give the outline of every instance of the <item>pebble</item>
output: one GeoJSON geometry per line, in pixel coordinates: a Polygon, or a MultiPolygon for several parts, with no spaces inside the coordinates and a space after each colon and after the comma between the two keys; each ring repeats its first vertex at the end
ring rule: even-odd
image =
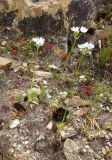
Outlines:
{"type": "Polygon", "coordinates": [[[101,159],[101,158],[97,153],[95,156],[96,160],[101,159]]]}
{"type": "Polygon", "coordinates": [[[87,152],[85,151],[87,151],[84,147],[82,151],[85,153],[87,152]]]}
{"type": "Polygon", "coordinates": [[[57,66],[53,65],[49,65],[48,67],[52,69],[57,70],[59,68],[57,66]]]}
{"type": "Polygon", "coordinates": [[[112,138],[112,133],[107,134],[109,135],[109,138],[112,138]]]}
{"type": "Polygon", "coordinates": [[[106,140],[110,139],[109,138],[109,136],[107,135],[105,135],[106,140]]]}
{"type": "Polygon", "coordinates": [[[102,152],[105,156],[106,154],[106,150],[103,146],[102,151],[102,152]]]}
{"type": "Polygon", "coordinates": [[[26,153],[29,154],[30,154],[30,150],[27,150],[26,153]]]}
{"type": "Polygon", "coordinates": [[[110,148],[112,146],[110,142],[107,142],[107,144],[110,148]]]}
{"type": "Polygon", "coordinates": [[[87,145],[84,147],[87,149],[91,148],[87,145]]]}
{"type": "Polygon", "coordinates": [[[89,149],[88,152],[92,154],[93,154],[93,150],[91,149],[89,149]]]}
{"type": "Polygon", "coordinates": [[[65,105],[69,105],[70,101],[69,97],[68,99],[67,97],[64,102],[65,105]]]}
{"type": "Polygon", "coordinates": [[[43,80],[43,84],[46,85],[48,84],[47,81],[43,80]]]}
{"type": "Polygon", "coordinates": [[[47,129],[51,130],[53,126],[53,122],[51,121],[50,121],[47,126],[47,129]]]}
{"type": "Polygon", "coordinates": [[[19,144],[17,148],[18,151],[22,151],[23,149],[23,147],[19,144]]]}
{"type": "Polygon", "coordinates": [[[16,143],[15,142],[12,146],[15,148],[16,148],[18,144],[16,143]]]}
{"type": "Polygon", "coordinates": [[[3,46],[5,46],[7,42],[5,41],[4,41],[0,44],[3,46]]]}
{"type": "Polygon", "coordinates": [[[23,63],[23,67],[27,67],[27,63],[23,63]]]}
{"type": "Polygon", "coordinates": [[[20,122],[19,119],[15,119],[15,120],[10,121],[9,128],[14,129],[12,128],[16,128],[19,124],[20,126],[20,122]]]}
{"type": "Polygon", "coordinates": [[[14,148],[10,148],[9,151],[9,152],[13,153],[15,151],[14,148]]]}
{"type": "Polygon", "coordinates": [[[110,109],[108,105],[106,108],[106,111],[110,111],[110,109]]]}
{"type": "Polygon", "coordinates": [[[50,99],[53,97],[48,93],[47,94],[47,98],[50,99]]]}
{"type": "Polygon", "coordinates": [[[107,151],[111,150],[109,148],[109,146],[105,146],[106,151],[107,151]]]}
{"type": "Polygon", "coordinates": [[[68,93],[65,91],[64,92],[60,92],[61,97],[62,99],[66,99],[68,93]]]}
{"type": "Polygon", "coordinates": [[[30,141],[25,141],[24,143],[26,146],[29,142],[30,141]]]}

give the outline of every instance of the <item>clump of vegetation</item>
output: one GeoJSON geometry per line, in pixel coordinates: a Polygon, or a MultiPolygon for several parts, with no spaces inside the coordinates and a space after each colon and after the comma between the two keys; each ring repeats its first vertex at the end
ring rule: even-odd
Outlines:
{"type": "Polygon", "coordinates": [[[102,64],[104,64],[108,61],[109,61],[112,55],[112,35],[110,35],[107,39],[106,45],[102,48],[101,47],[100,54],[100,60],[102,64]]]}

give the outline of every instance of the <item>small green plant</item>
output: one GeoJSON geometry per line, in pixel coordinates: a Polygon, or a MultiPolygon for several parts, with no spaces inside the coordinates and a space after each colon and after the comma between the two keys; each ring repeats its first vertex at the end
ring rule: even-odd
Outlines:
{"type": "Polygon", "coordinates": [[[46,92],[46,88],[42,85],[40,88],[40,92],[37,97],[38,97],[39,103],[43,103],[46,97],[47,93],[46,92]]]}
{"type": "Polygon", "coordinates": [[[103,47],[100,51],[100,62],[103,64],[105,64],[110,58],[112,54],[112,35],[110,36],[109,36],[107,40],[106,47],[103,47]]]}
{"type": "Polygon", "coordinates": [[[98,96],[98,99],[101,99],[103,97],[103,99],[106,98],[111,97],[112,89],[109,85],[108,87],[108,83],[110,83],[106,80],[102,80],[104,81],[96,81],[93,86],[95,94],[100,95],[102,94],[104,96],[101,97],[98,96]]]}
{"type": "Polygon", "coordinates": [[[47,92],[46,94],[46,88],[43,86],[41,86],[40,89],[34,88],[30,88],[28,91],[28,98],[29,102],[38,101],[40,102],[38,103],[43,103],[46,97],[47,92]]]}
{"type": "Polygon", "coordinates": [[[38,95],[40,91],[36,88],[30,88],[28,91],[28,101],[31,102],[35,100],[38,100],[38,95]]]}
{"type": "Polygon", "coordinates": [[[25,103],[24,102],[24,96],[22,94],[17,97],[17,101],[21,104],[25,103]]]}
{"type": "Polygon", "coordinates": [[[57,126],[57,130],[59,133],[63,131],[65,127],[65,123],[61,122],[63,123],[58,124],[57,126]]]}
{"type": "Polygon", "coordinates": [[[36,38],[32,38],[31,42],[35,42],[34,43],[36,47],[36,58],[37,60],[37,56],[40,48],[44,45],[45,41],[45,39],[41,37],[34,37],[36,38]]]}

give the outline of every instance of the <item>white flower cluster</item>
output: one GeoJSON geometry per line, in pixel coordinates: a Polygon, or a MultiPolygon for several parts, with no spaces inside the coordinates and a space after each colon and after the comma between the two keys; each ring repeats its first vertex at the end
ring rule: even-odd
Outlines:
{"type": "Polygon", "coordinates": [[[87,48],[89,50],[94,48],[94,44],[92,43],[90,43],[86,42],[86,43],[78,45],[79,50],[80,49],[84,49],[87,48]]]}
{"type": "MultiPolygon", "coordinates": [[[[88,42],[83,43],[85,44],[79,44],[78,47],[81,51],[85,49],[87,50],[85,51],[93,49],[95,47],[93,43],[89,42],[91,43],[88,42]]],[[[79,32],[85,33],[89,30],[87,28],[83,26],[79,27],[74,27],[74,25],[71,29],[74,33],[79,35],[79,32]]]]}
{"type": "Polygon", "coordinates": [[[33,37],[31,41],[36,43],[36,45],[41,46],[45,43],[45,39],[41,37],[35,37],[34,39],[33,37]]]}
{"type": "Polygon", "coordinates": [[[73,27],[72,26],[71,31],[79,33],[80,32],[85,33],[89,30],[85,27],[83,26],[81,27],[73,27]]]}

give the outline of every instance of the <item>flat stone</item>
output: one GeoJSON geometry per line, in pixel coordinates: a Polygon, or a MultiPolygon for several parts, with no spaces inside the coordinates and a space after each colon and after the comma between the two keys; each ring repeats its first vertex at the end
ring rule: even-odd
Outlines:
{"type": "Polygon", "coordinates": [[[106,150],[103,146],[102,151],[102,152],[105,156],[106,154],[106,150]]]}
{"type": "Polygon", "coordinates": [[[78,96],[74,96],[71,101],[71,105],[75,108],[82,106],[90,105],[91,107],[91,101],[89,100],[85,100],[81,98],[78,96]]]}
{"type": "Polygon", "coordinates": [[[11,60],[3,57],[0,57],[0,70],[5,69],[6,69],[11,66],[12,62],[11,60]]]}
{"type": "Polygon", "coordinates": [[[50,72],[40,71],[35,71],[35,76],[47,78],[51,78],[52,74],[50,72]]]}
{"type": "Polygon", "coordinates": [[[66,139],[66,141],[64,143],[64,153],[66,157],[67,160],[78,160],[79,158],[78,159],[78,154],[81,148],[81,144],[79,142],[71,140],[72,139],[66,139]]]}

